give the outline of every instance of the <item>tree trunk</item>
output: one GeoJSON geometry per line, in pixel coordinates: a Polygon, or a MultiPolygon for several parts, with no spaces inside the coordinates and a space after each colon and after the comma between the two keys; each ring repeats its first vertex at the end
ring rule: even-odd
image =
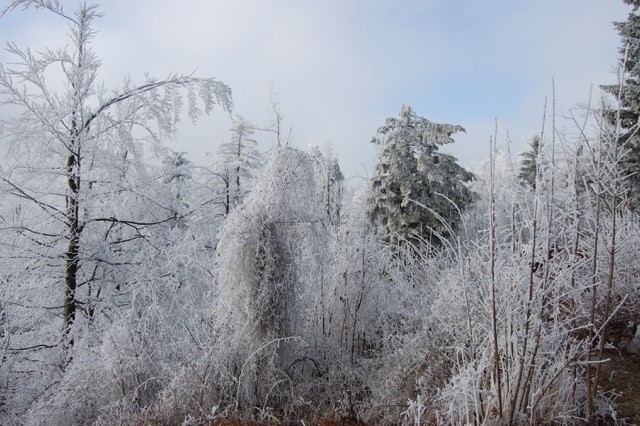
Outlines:
{"type": "Polygon", "coordinates": [[[77,303],[76,294],[79,257],[79,242],[81,231],[79,220],[78,192],[80,187],[79,164],[79,155],[73,154],[68,157],[67,163],[68,183],[68,193],[66,197],[67,211],[67,235],[68,243],[65,255],[65,285],[63,314],[64,322],[64,327],[65,349],[70,350],[73,346],[73,337],[71,337],[71,328],[76,319],[77,303]]]}

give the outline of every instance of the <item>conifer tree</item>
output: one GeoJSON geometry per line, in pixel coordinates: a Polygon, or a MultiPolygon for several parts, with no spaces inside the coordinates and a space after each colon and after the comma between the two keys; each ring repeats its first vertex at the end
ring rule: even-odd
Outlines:
{"type": "Polygon", "coordinates": [[[402,106],[398,118],[388,118],[383,126],[379,128],[372,142],[380,146],[380,162],[376,167],[376,172],[372,180],[371,219],[380,222],[387,227],[391,241],[413,241],[425,238],[435,245],[439,244],[439,237],[448,237],[450,227],[454,226],[459,216],[459,211],[472,201],[472,194],[465,184],[472,179],[472,174],[459,165],[455,157],[438,152],[439,146],[454,142],[451,135],[464,129],[458,125],[432,123],[425,118],[417,116],[410,106],[402,106]]]}
{"type": "Polygon", "coordinates": [[[628,4],[634,6],[626,21],[613,23],[621,36],[621,45],[620,49],[621,57],[620,64],[625,79],[619,84],[606,85],[602,86],[603,90],[619,100],[619,105],[614,109],[609,111],[608,117],[611,123],[619,125],[623,132],[618,141],[628,151],[620,163],[623,174],[627,176],[628,194],[630,204],[635,211],[640,210],[640,135],[638,131],[638,124],[640,117],[640,69],[638,65],[640,58],[640,14],[638,10],[640,6],[640,0],[623,0],[628,4]]]}
{"type": "Polygon", "coordinates": [[[522,185],[531,189],[535,190],[536,186],[536,179],[538,171],[538,159],[540,147],[540,135],[533,135],[528,141],[528,146],[526,151],[521,154],[520,168],[519,169],[518,177],[522,185]]]}

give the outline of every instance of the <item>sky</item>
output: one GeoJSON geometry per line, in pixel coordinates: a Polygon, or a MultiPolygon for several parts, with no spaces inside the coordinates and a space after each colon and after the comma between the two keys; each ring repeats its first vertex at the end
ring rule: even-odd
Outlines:
{"type": "MultiPolygon", "coordinates": [[[[435,122],[462,125],[467,133],[455,135],[456,143],[441,149],[456,156],[465,168],[488,157],[489,141],[497,122],[499,143],[505,143],[508,131],[514,153],[521,152],[524,138],[540,130],[546,97],[551,98],[554,80],[557,111],[561,114],[588,100],[591,87],[596,98],[599,84],[616,82],[614,69],[619,56],[619,37],[611,22],[625,20],[630,8],[620,0],[154,0],[104,0],[100,9],[105,15],[96,22],[97,35],[92,44],[103,65],[99,74],[106,87],[116,89],[126,75],[141,83],[145,72],[162,79],[175,72],[216,78],[232,87],[236,113],[261,127],[271,122],[270,93],[275,93],[292,145],[305,150],[311,143],[322,147],[330,143],[346,175],[355,179],[372,174],[378,157],[371,140],[387,117],[396,116],[403,104],[412,106],[417,114],[435,122]]],[[[16,11],[0,17],[0,43],[11,41],[34,50],[66,45],[66,22],[41,10],[16,11]]],[[[172,150],[188,152],[188,159],[201,166],[213,160],[203,154],[214,149],[214,144],[228,137],[229,115],[218,108],[194,125],[186,118],[182,123],[176,140],[167,143],[172,150]]],[[[275,142],[270,132],[256,135],[264,150],[275,142]]],[[[60,0],[68,12],[74,11],[78,1],[60,0]]],[[[6,52],[0,52],[0,63],[11,61],[6,52]]],[[[2,9],[10,2],[0,0],[2,9]]]]}

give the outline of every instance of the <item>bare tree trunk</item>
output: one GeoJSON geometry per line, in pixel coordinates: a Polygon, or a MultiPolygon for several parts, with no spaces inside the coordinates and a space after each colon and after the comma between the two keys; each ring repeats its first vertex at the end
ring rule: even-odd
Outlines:
{"type": "Polygon", "coordinates": [[[80,186],[79,165],[79,157],[73,154],[68,157],[67,165],[68,179],[68,194],[66,198],[67,210],[67,237],[68,243],[65,255],[65,285],[63,315],[64,321],[64,327],[65,349],[70,350],[73,346],[73,338],[71,335],[71,328],[76,320],[77,305],[76,292],[78,281],[79,257],[79,243],[82,230],[79,220],[79,213],[78,194],[80,186]]]}
{"type": "Polygon", "coordinates": [[[67,237],[68,243],[65,255],[65,288],[63,314],[64,322],[63,336],[65,349],[68,351],[73,347],[74,341],[70,331],[76,319],[77,307],[76,291],[78,283],[79,253],[80,236],[82,230],[79,220],[79,194],[81,182],[81,145],[80,134],[83,129],[82,109],[83,105],[82,85],[83,81],[83,62],[84,48],[87,41],[87,35],[84,31],[85,27],[84,22],[86,10],[86,5],[81,16],[80,30],[77,42],[77,62],[74,74],[75,80],[70,81],[73,89],[73,106],[69,130],[69,148],[70,153],[67,159],[66,167],[68,188],[66,197],[67,221],[67,237]]]}
{"type": "Polygon", "coordinates": [[[238,164],[235,171],[236,176],[236,185],[235,192],[234,207],[237,207],[240,203],[241,193],[240,184],[241,186],[240,177],[240,172],[241,168],[240,166],[242,150],[241,151],[242,145],[242,140],[243,132],[241,127],[241,129],[238,136],[238,140],[237,155],[238,164]]]}
{"type": "Polygon", "coordinates": [[[228,172],[227,170],[226,176],[224,180],[225,186],[225,217],[229,216],[230,210],[230,177],[228,172]]]}
{"type": "Polygon", "coordinates": [[[496,295],[496,234],[495,211],[495,156],[497,133],[497,123],[496,125],[496,132],[490,143],[490,240],[490,265],[491,283],[492,323],[494,370],[497,387],[499,416],[502,420],[503,414],[502,387],[502,368],[501,364],[498,343],[499,345],[498,327],[497,323],[498,319],[496,295]]]}

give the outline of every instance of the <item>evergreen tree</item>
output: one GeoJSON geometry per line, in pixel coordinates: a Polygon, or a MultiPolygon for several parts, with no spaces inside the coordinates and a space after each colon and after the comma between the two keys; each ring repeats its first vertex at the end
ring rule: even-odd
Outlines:
{"type": "Polygon", "coordinates": [[[536,181],[538,170],[538,159],[540,147],[540,135],[533,135],[528,141],[528,149],[521,154],[520,168],[519,169],[518,177],[522,185],[535,190],[536,186],[536,181]]]}
{"type": "Polygon", "coordinates": [[[380,162],[376,167],[376,172],[372,180],[371,219],[380,222],[387,227],[391,241],[426,239],[438,246],[439,236],[448,237],[450,227],[454,226],[459,216],[458,209],[462,209],[472,201],[472,194],[465,184],[472,179],[473,175],[458,164],[456,157],[438,152],[439,146],[454,142],[450,135],[465,129],[456,125],[434,123],[422,117],[417,116],[410,106],[402,106],[398,118],[388,118],[371,142],[381,146],[380,162]]]}
{"type": "Polygon", "coordinates": [[[620,100],[617,108],[608,112],[608,117],[611,123],[619,125],[623,132],[617,141],[628,151],[621,161],[622,172],[627,176],[629,203],[635,211],[640,210],[640,136],[638,132],[638,123],[640,116],[640,69],[639,65],[640,57],[640,14],[638,10],[640,6],[640,0],[623,0],[628,4],[632,5],[634,9],[630,12],[626,21],[613,23],[620,34],[622,43],[620,50],[621,56],[620,65],[624,74],[624,79],[621,84],[607,85],[602,86],[603,90],[620,100]]]}

